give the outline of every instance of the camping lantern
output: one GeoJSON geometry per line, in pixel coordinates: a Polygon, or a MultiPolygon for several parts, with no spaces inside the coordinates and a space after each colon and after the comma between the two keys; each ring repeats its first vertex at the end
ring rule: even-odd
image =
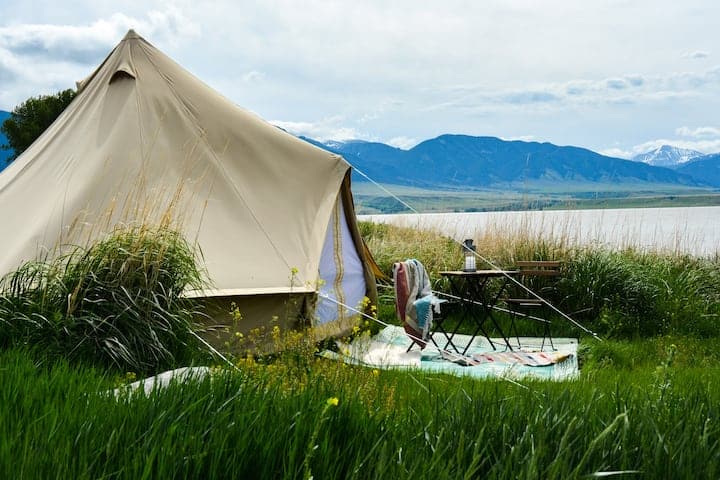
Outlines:
{"type": "Polygon", "coordinates": [[[477,246],[473,245],[473,239],[467,239],[463,242],[464,262],[464,266],[463,271],[468,272],[476,272],[476,258],[475,254],[477,246]]]}

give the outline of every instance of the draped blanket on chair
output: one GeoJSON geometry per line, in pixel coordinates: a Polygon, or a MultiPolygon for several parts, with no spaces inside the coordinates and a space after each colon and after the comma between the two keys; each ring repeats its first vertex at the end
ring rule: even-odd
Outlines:
{"type": "Polygon", "coordinates": [[[393,277],[395,288],[395,302],[397,318],[401,321],[406,332],[414,342],[418,344],[421,348],[425,347],[432,331],[433,311],[439,312],[439,301],[432,293],[430,279],[422,263],[413,258],[403,262],[396,262],[393,266],[393,277]]]}

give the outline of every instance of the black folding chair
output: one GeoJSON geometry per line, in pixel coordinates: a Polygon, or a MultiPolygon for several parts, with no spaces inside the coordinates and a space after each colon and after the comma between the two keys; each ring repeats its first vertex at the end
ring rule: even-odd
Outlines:
{"type": "Polygon", "coordinates": [[[515,266],[518,271],[517,279],[525,288],[518,286],[514,289],[513,296],[504,300],[510,314],[511,320],[510,333],[515,335],[519,348],[520,340],[516,322],[518,318],[524,318],[541,325],[542,329],[542,339],[541,350],[544,349],[546,338],[550,342],[551,349],[555,349],[550,330],[551,324],[549,303],[542,297],[554,288],[554,283],[561,275],[561,261],[518,261],[515,266]],[[532,295],[528,290],[538,292],[538,296],[532,295]]]}

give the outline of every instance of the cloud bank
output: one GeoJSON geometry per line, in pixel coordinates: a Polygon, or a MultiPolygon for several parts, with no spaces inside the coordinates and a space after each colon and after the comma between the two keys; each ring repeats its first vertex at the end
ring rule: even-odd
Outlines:
{"type": "Polygon", "coordinates": [[[131,27],[230,100],[292,132],[324,140],[360,139],[385,142],[403,149],[445,132],[533,139],[631,155],[636,149],[663,141],[696,145],[697,149],[716,148],[715,119],[720,106],[720,66],[713,65],[712,46],[720,42],[720,30],[707,28],[707,18],[720,18],[720,4],[707,0],[690,0],[690,4],[668,0],[570,2],[551,0],[544,2],[489,0],[485,2],[449,1],[430,3],[401,0],[389,2],[258,0],[195,2],[188,0],[131,0],[119,2],[77,0],[67,4],[40,0],[4,7],[0,27],[0,109],[9,110],[26,98],[72,87],[75,81],[88,75],[131,27]]]}

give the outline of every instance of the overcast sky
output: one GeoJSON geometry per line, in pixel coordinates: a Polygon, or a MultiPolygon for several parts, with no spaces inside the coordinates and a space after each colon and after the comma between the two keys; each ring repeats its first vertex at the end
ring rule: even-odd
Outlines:
{"type": "Polygon", "coordinates": [[[665,143],[708,152],[720,152],[720,5],[717,0],[437,1],[404,0],[392,1],[344,0],[172,1],[46,0],[21,2],[0,0],[0,109],[9,111],[26,98],[69,88],[92,71],[131,28],[233,102],[290,131],[323,140],[360,139],[385,142],[404,148],[444,133],[485,135],[584,147],[625,158],[665,143]]]}

